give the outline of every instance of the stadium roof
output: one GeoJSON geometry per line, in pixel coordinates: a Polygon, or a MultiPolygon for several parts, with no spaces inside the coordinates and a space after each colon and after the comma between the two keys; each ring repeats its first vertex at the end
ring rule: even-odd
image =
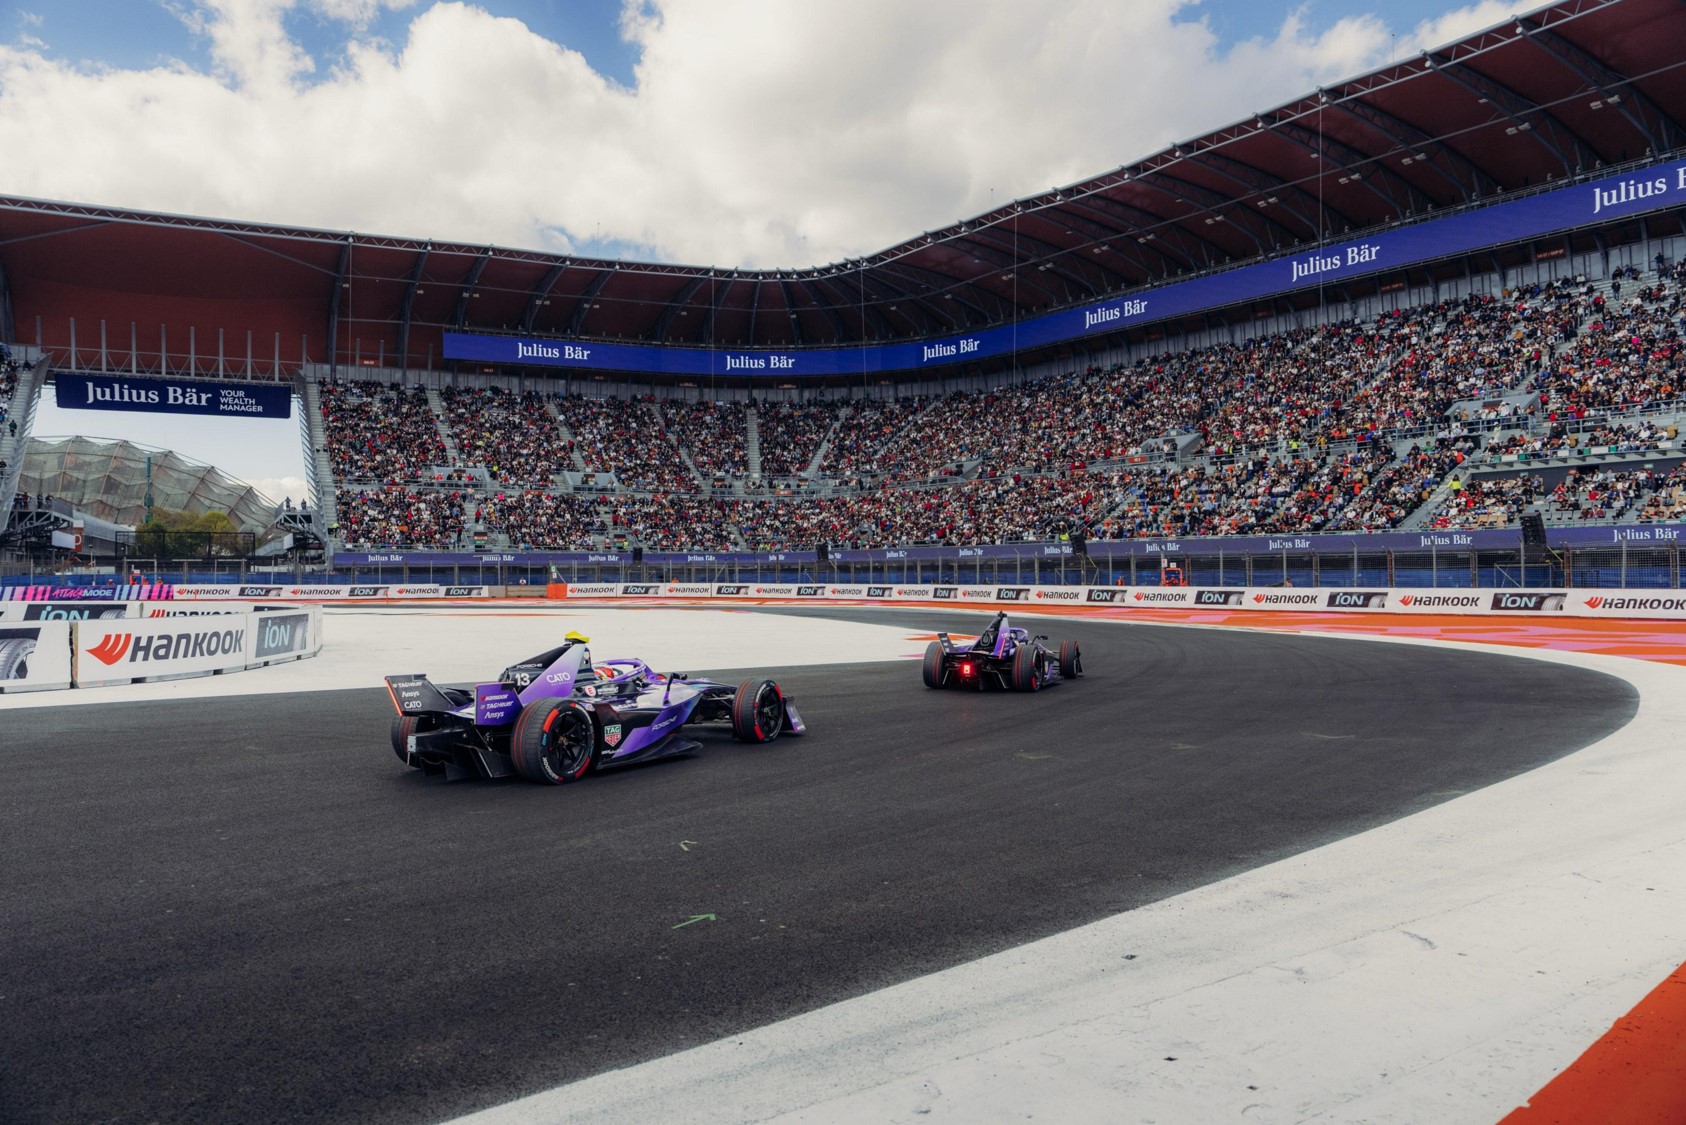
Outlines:
{"type": "Polygon", "coordinates": [[[113,366],[157,367],[158,354],[221,360],[217,369],[285,370],[302,359],[346,363],[434,365],[446,330],[506,332],[680,345],[785,348],[911,339],[971,330],[1348,235],[1548,186],[1686,148],[1686,5],[1679,0],[1573,0],[1551,5],[1441,48],[1258,112],[1108,172],[927,233],[858,260],[794,270],[735,270],[581,258],[519,250],[143,213],[0,197],[0,298],[0,334],[22,341],[64,349],[76,316],[78,357],[106,351],[113,366]]]}
{"type": "Polygon", "coordinates": [[[31,438],[25,448],[18,487],[35,495],[56,497],[91,515],[117,524],[138,527],[146,521],[148,492],[156,509],[199,515],[212,511],[224,511],[241,531],[263,531],[275,523],[276,505],[251,486],[217,469],[174,452],[118,439],[83,437],[31,438]]]}

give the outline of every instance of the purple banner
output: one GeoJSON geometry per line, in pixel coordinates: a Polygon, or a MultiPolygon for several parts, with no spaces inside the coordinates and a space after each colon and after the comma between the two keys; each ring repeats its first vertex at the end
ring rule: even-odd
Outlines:
{"type": "MultiPolygon", "coordinates": [[[[1516,549],[1520,544],[1520,529],[1401,532],[1339,535],[1292,535],[1220,538],[1088,540],[1087,555],[1098,560],[1137,558],[1408,552],[1434,553],[1516,549]]],[[[340,566],[533,566],[594,564],[632,567],[631,552],[492,552],[487,554],[397,551],[384,553],[337,553],[334,562],[340,566]]],[[[830,559],[837,563],[953,562],[1059,559],[1072,555],[1070,546],[1061,542],[959,547],[917,547],[875,550],[830,550],[830,559]]],[[[1681,544],[1686,524],[1620,525],[1548,529],[1548,545],[1559,550],[1601,547],[1669,547],[1681,544]]],[[[689,565],[813,564],[818,559],[815,551],[759,553],[678,553],[645,551],[642,565],[656,568],[689,565]]]]}

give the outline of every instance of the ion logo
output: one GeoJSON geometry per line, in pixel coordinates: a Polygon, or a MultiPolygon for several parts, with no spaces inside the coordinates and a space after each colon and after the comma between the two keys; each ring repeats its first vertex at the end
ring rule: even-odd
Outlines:
{"type": "Polygon", "coordinates": [[[302,651],[308,627],[308,614],[266,615],[259,624],[256,640],[256,658],[261,659],[275,655],[302,651]]]}
{"type": "Polygon", "coordinates": [[[622,593],[626,595],[646,596],[659,593],[659,587],[652,585],[626,585],[622,587],[622,593]]]}
{"type": "Polygon", "coordinates": [[[715,588],[715,594],[723,596],[739,596],[744,594],[748,591],[748,587],[744,585],[717,585],[715,588]]]}
{"type": "Polygon", "coordinates": [[[892,592],[891,588],[882,586],[869,586],[866,590],[866,596],[870,598],[885,598],[890,597],[892,592]]]}
{"type": "Polygon", "coordinates": [[[1123,589],[1109,590],[1092,589],[1087,592],[1086,601],[1092,603],[1113,603],[1122,599],[1126,595],[1123,589]]]}
{"type": "MultiPolygon", "coordinates": [[[[122,618],[126,616],[126,608],[117,606],[94,607],[90,606],[67,606],[49,603],[29,604],[25,609],[24,620],[82,620],[122,618]]],[[[162,615],[162,611],[155,611],[153,616],[162,615]]]]}
{"type": "Polygon", "coordinates": [[[244,598],[258,598],[275,596],[279,591],[279,587],[267,586],[240,586],[238,592],[238,596],[244,598]]]}
{"type": "Polygon", "coordinates": [[[1566,597],[1565,593],[1524,593],[1502,592],[1493,595],[1490,608],[1495,611],[1526,611],[1531,612],[1563,610],[1566,597]]]}
{"type": "Polygon", "coordinates": [[[945,586],[938,586],[933,588],[931,597],[937,600],[951,600],[955,598],[957,591],[957,587],[945,586]]]}
{"type": "Polygon", "coordinates": [[[453,598],[462,597],[474,597],[479,595],[481,587],[473,586],[450,586],[444,588],[444,596],[453,598]]]}
{"type": "Polygon", "coordinates": [[[1387,601],[1387,592],[1355,591],[1339,591],[1330,593],[1326,605],[1331,608],[1357,608],[1362,609],[1385,608],[1387,601]]]}
{"type": "Polygon", "coordinates": [[[384,596],[387,586],[353,586],[348,589],[347,596],[354,598],[372,598],[384,596]]]}
{"type": "Polygon", "coordinates": [[[1194,593],[1193,604],[1199,606],[1239,606],[1243,603],[1244,592],[1239,590],[1199,590],[1194,593]]]}
{"type": "Polygon", "coordinates": [[[995,594],[998,601],[1024,601],[1028,596],[1030,588],[999,588],[995,594]]]}
{"type": "Polygon", "coordinates": [[[818,586],[798,586],[796,589],[796,595],[800,597],[816,597],[821,596],[824,592],[823,588],[818,586]]]}
{"type": "Polygon", "coordinates": [[[131,646],[132,634],[108,634],[95,646],[85,651],[106,665],[115,665],[127,654],[131,646]]]}

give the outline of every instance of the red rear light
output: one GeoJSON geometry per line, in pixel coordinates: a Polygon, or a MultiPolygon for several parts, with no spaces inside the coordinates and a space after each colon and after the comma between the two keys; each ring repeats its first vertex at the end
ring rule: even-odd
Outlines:
{"type": "Polygon", "coordinates": [[[970,677],[972,673],[972,667],[970,663],[961,663],[960,668],[962,677],[970,677]]]}

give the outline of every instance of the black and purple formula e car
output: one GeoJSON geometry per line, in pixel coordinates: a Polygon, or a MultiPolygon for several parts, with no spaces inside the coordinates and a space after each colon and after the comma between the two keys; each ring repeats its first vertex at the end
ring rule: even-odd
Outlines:
{"type": "Polygon", "coordinates": [[[681,729],[698,724],[719,724],[743,742],[766,743],[786,733],[800,736],[807,729],[790,697],[771,679],[748,679],[736,687],[674,673],[656,673],[639,659],[592,660],[587,637],[570,631],[562,645],[506,668],[496,681],[467,689],[435,686],[422,674],[386,676],[385,680],[397,714],[391,725],[391,747],[406,765],[451,779],[519,776],[535,782],[559,784],[575,781],[595,769],[643,762],[696,751],[702,744],[681,735],[681,729]]]}
{"type": "Polygon", "coordinates": [[[1081,653],[1077,641],[1063,641],[1056,652],[1045,645],[1049,638],[1009,624],[1006,612],[1002,610],[970,646],[956,644],[945,631],[927,646],[922,667],[923,683],[929,688],[956,688],[978,690],[989,688],[1034,691],[1063,679],[1075,679],[1082,675],[1081,653]]]}

